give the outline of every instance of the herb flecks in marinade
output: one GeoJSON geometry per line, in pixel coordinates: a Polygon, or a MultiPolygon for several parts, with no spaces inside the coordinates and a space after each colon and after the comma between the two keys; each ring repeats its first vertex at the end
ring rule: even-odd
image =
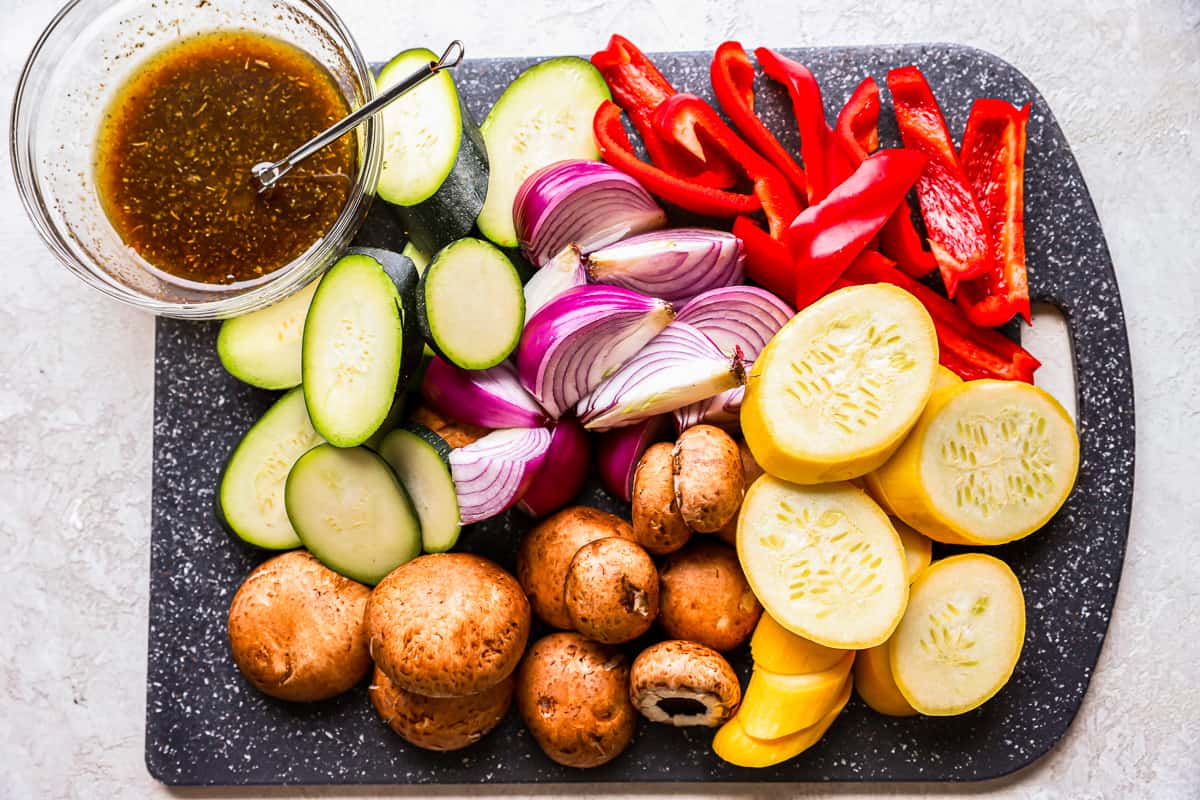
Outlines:
{"type": "Polygon", "coordinates": [[[258,162],[278,159],[349,112],[347,103],[332,75],[309,55],[291,45],[256,34],[222,31],[189,38],[152,57],[117,93],[104,118],[97,146],[96,172],[99,195],[109,219],[124,242],[155,267],[181,278],[204,283],[227,284],[258,279],[297,258],[327,233],[347,201],[356,165],[355,137],[347,136],[308,158],[269,194],[257,195],[250,170],[258,162]]]}

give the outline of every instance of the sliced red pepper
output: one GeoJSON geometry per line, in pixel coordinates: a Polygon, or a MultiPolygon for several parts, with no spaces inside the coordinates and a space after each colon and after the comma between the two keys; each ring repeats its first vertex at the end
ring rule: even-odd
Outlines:
{"type": "Polygon", "coordinates": [[[742,240],[745,257],[746,274],[755,282],[783,299],[795,297],[796,285],[796,271],[790,253],[784,243],[772,237],[751,218],[743,216],[736,219],[732,228],[733,234],[742,240]]]}
{"type": "Polygon", "coordinates": [[[895,261],[902,270],[911,276],[920,278],[926,276],[938,266],[932,253],[922,247],[922,241],[912,218],[912,210],[907,200],[899,206],[880,232],[880,249],[884,255],[895,261]]]}
{"type": "Polygon", "coordinates": [[[917,193],[933,252],[949,295],[953,297],[960,281],[981,276],[991,265],[991,250],[988,229],[970,183],[961,166],[941,110],[924,76],[916,66],[909,66],[888,71],[888,84],[891,91],[901,138],[906,147],[925,153],[929,158],[928,166],[917,185],[917,193]]]}
{"type": "Polygon", "coordinates": [[[767,220],[772,237],[779,238],[800,211],[799,201],[787,178],[768,161],[739,137],[707,102],[698,96],[680,93],[670,97],[661,104],[655,114],[655,128],[664,139],[687,149],[701,148],[706,151],[716,149],[736,165],[744,176],[750,180],[767,220]]]}
{"type": "Polygon", "coordinates": [[[868,76],[857,86],[838,116],[835,129],[855,153],[859,161],[879,149],[878,121],[880,114],[880,90],[873,77],[868,76]]]}
{"type": "Polygon", "coordinates": [[[594,54],[591,61],[602,74],[616,101],[629,115],[644,144],[652,162],[674,176],[707,186],[727,188],[737,183],[738,173],[733,166],[718,155],[707,159],[701,159],[662,140],[653,127],[653,114],[661,102],[677,92],[647,56],[631,42],[614,33],[605,49],[594,54]]]}
{"type": "Polygon", "coordinates": [[[844,280],[856,284],[887,282],[907,290],[917,298],[931,315],[939,339],[940,362],[965,380],[988,378],[1033,382],[1033,375],[1041,363],[1017,344],[994,329],[976,326],[969,321],[958,306],[926,285],[906,275],[880,254],[868,251],[862,254],[844,273],[844,280]]]}
{"type": "Polygon", "coordinates": [[[963,283],[957,299],[969,319],[978,325],[1000,326],[1019,313],[1030,324],[1031,314],[1025,259],[1023,204],[1024,165],[1029,104],[1020,109],[999,99],[978,99],[973,105],[964,134],[961,161],[965,173],[970,181],[990,229],[993,252],[992,268],[980,278],[963,283]]]}
{"type": "Polygon", "coordinates": [[[836,136],[826,121],[820,88],[813,74],[803,65],[782,56],[767,48],[757,48],[755,54],[766,74],[786,87],[791,98],[801,141],[801,154],[807,179],[808,202],[810,206],[819,202],[854,171],[855,165],[840,136],[836,136]]]}
{"type": "Polygon", "coordinates": [[[710,67],[711,82],[718,102],[722,110],[745,139],[786,176],[800,197],[806,196],[807,182],[805,172],[764,124],[754,111],[755,98],[754,91],[755,68],[741,44],[735,41],[725,41],[717,49],[710,67]]]}
{"type": "Polygon", "coordinates": [[[753,213],[763,206],[756,195],[736,193],[700,185],[671,174],[660,168],[642,161],[637,155],[622,124],[620,107],[610,101],[606,101],[598,108],[593,124],[593,130],[600,151],[605,161],[641,182],[645,188],[653,194],[684,209],[707,216],[730,217],[753,213]]]}
{"type": "Polygon", "coordinates": [[[926,162],[925,155],[905,149],[888,149],[864,160],[857,170],[819,203],[806,209],[797,217],[788,230],[787,241],[795,262],[797,291],[795,297],[796,309],[803,308],[822,296],[881,229],[921,174],[926,162]]]}

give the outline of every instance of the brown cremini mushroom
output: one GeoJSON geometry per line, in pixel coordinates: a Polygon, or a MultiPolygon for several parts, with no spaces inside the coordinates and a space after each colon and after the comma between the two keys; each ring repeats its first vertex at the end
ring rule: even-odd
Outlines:
{"type": "Polygon", "coordinates": [[[725,431],[710,425],[696,425],[685,430],[680,434],[673,450],[673,467],[675,500],[684,521],[693,531],[711,533],[720,530],[737,512],[741,505],[745,488],[742,463],[737,444],[725,431]]]}
{"type": "Polygon", "coordinates": [[[652,559],[636,542],[622,538],[611,537],[587,543],[577,551],[568,569],[565,584],[565,604],[572,627],[585,636],[601,643],[618,644],[630,641],[648,630],[657,616],[659,604],[659,582],[657,570],[652,559]]]}
{"type": "Polygon", "coordinates": [[[634,538],[649,552],[658,555],[672,552],[684,546],[693,534],[679,511],[674,485],[673,444],[661,442],[649,447],[642,456],[635,471],[632,504],[632,526],[634,538]]]}
{"type": "Polygon", "coordinates": [[[741,689],[736,675],[729,663],[716,651],[693,642],[670,639],[647,648],[633,662],[630,679],[630,700],[649,721],[677,726],[719,726],[733,716],[741,700],[741,689]]]}
{"type": "Polygon", "coordinates": [[[512,675],[482,693],[460,697],[429,697],[409,692],[396,686],[377,666],[368,693],[373,705],[381,718],[394,732],[413,745],[427,750],[450,751],[466,747],[482,738],[500,723],[511,705],[515,681],[512,675]]]}
{"type": "Polygon", "coordinates": [[[467,553],[426,554],[397,568],[375,587],[367,604],[366,623],[372,657],[383,672],[401,689],[432,697],[454,697],[484,692],[507,678],[518,664],[527,641],[531,623],[528,600],[515,579],[491,560],[467,553]]]}
{"type": "Polygon", "coordinates": [[[725,544],[709,540],[696,543],[668,557],[660,567],[660,607],[659,620],[668,637],[696,642],[722,652],[736,648],[749,638],[762,612],[762,608],[743,574],[736,552],[725,544]]]}

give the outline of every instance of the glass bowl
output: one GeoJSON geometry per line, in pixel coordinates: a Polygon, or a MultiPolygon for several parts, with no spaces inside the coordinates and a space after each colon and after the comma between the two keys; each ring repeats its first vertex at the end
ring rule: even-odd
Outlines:
{"type": "Polygon", "coordinates": [[[168,280],[122,242],[103,211],[93,177],[94,148],[102,115],[113,94],[148,55],[178,39],[218,29],[263,33],[300,47],[330,71],[353,110],[375,96],[371,69],[345,25],[322,0],[75,0],[59,11],[38,40],[22,72],[14,99],[10,135],[11,158],[18,190],[31,220],[57,259],[89,285],[124,303],[160,315],[190,319],[219,319],[246,313],[275,303],[311,281],[337,260],[358,230],[373,199],[382,159],[382,129],[378,118],[369,119],[350,134],[358,137],[358,170],[346,204],[330,230],[300,257],[252,284],[225,286],[168,280]]]}

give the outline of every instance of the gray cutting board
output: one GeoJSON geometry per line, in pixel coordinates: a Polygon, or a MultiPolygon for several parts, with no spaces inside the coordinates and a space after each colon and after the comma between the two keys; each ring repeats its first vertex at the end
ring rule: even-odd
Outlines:
{"type": "MultiPolygon", "coordinates": [[[[482,783],[692,781],[963,781],[999,777],[1037,760],[1061,738],[1080,706],[1108,626],[1123,560],[1131,507],[1134,454],[1133,388],[1124,319],[1112,264],[1096,213],[1068,144],[1040,93],[1014,67],[986,53],[953,44],[783,51],[809,65],[823,84],[827,107],[836,110],[866,73],[884,83],[888,68],[915,62],[927,73],[954,132],[961,132],[974,97],[995,95],[1016,103],[1031,102],[1026,188],[1026,226],[1031,294],[1062,309],[1071,330],[1082,450],[1078,485],[1067,504],[1044,530],[1028,539],[993,551],[1011,564],[1024,586],[1029,618],[1024,651],[1011,683],[984,707],[960,717],[891,719],[873,713],[855,698],[820,743],[790,763],[758,771],[727,766],[710,752],[712,730],[676,730],[643,722],[630,749],[606,767],[577,771],[555,765],[540,752],[513,713],[494,733],[465,751],[438,755],[409,747],[380,722],[366,698],[365,684],[335,700],[307,706],[285,704],[259,694],[240,678],[226,651],[226,611],[243,576],[265,557],[224,532],[213,514],[214,492],[224,460],[274,396],[238,383],[221,369],[214,349],[216,326],[161,319],[157,325],[150,614],[146,754],[150,773],[167,784],[482,783]]],[[[482,119],[505,85],[534,59],[467,60],[456,74],[476,119],[482,119]]],[[[465,532],[462,545],[511,566],[516,541],[529,522],[513,512],[465,532]]],[[[709,96],[709,53],[674,53],[655,56],[663,71],[680,89],[709,96]]],[[[770,84],[759,92],[759,105],[772,127],[794,151],[797,142],[786,96],[770,84]]],[[[404,238],[380,203],[363,234],[372,244],[400,246],[404,238]]],[[[897,139],[885,88],[881,132],[886,147],[897,139]]],[[[592,487],[582,500],[628,513],[592,487]]],[[[750,664],[744,651],[732,659],[745,679],[750,664]]]]}

